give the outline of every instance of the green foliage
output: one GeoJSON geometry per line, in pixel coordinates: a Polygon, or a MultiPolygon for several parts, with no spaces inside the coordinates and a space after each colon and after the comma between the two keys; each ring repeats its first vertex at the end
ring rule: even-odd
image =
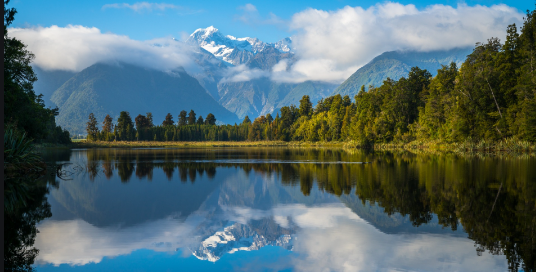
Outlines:
{"type": "MultiPolygon", "coordinates": [[[[164,126],[172,126],[174,124],[173,117],[170,113],[168,113],[165,118],[165,119],[162,124],[164,126]]],[[[185,125],[185,111],[181,112],[181,115],[184,112],[184,118],[181,119],[182,115],[179,116],[179,124],[181,125],[185,125]]]]}
{"type": "Polygon", "coordinates": [[[188,115],[188,125],[192,125],[196,124],[196,115],[194,111],[192,110],[191,110],[188,115]]]}
{"type": "Polygon", "coordinates": [[[130,141],[135,140],[135,134],[136,134],[132,120],[129,113],[125,111],[121,111],[119,119],[118,117],[118,122],[116,126],[114,131],[116,134],[115,138],[118,140],[126,141],[130,141]]]}
{"type": "Polygon", "coordinates": [[[251,124],[251,122],[250,118],[246,115],[244,118],[243,122],[241,123],[244,124],[251,124]]]}
{"type": "Polygon", "coordinates": [[[215,116],[211,113],[209,113],[206,118],[205,120],[205,124],[208,125],[214,125],[216,124],[216,120],[215,116]]]}
{"type": "Polygon", "coordinates": [[[25,45],[20,41],[14,38],[8,36],[7,27],[13,22],[16,11],[14,8],[6,8],[10,1],[4,1],[4,79],[4,125],[9,124],[14,126],[26,132],[29,137],[38,141],[65,142],[70,142],[70,137],[66,137],[62,129],[55,124],[55,116],[58,115],[58,109],[52,109],[46,108],[41,95],[37,95],[33,89],[33,83],[38,80],[30,64],[34,58],[33,54],[27,50],[25,45]],[[60,137],[60,139],[55,139],[55,137],[60,137]]]}
{"type": "Polygon", "coordinates": [[[204,124],[204,121],[202,116],[199,116],[196,122],[196,124],[200,125],[204,124]]]}
{"type": "MultiPolygon", "coordinates": [[[[179,115],[178,125],[181,126],[183,126],[187,124],[187,114],[185,110],[182,110],[179,115]]],[[[169,124],[169,125],[173,125],[171,124],[173,123],[169,124]]]]}
{"type": "Polygon", "coordinates": [[[98,140],[98,136],[99,132],[97,125],[98,123],[93,113],[90,113],[87,124],[86,128],[87,136],[87,140],[91,141],[95,141],[98,140]]]}

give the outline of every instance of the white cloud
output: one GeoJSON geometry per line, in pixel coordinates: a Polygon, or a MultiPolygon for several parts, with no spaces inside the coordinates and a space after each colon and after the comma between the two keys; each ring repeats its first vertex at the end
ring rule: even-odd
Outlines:
{"type": "Polygon", "coordinates": [[[180,66],[188,67],[194,64],[189,57],[189,48],[182,43],[174,41],[170,38],[165,38],[146,41],[139,41],[133,40],[128,37],[110,33],[103,33],[95,27],[89,27],[68,25],[67,27],[60,27],[56,26],[28,28],[9,28],[9,35],[19,39],[28,46],[28,50],[35,54],[34,64],[45,69],[54,69],[79,71],[98,62],[118,61],[161,70],[167,70],[176,68],[180,66]]]}
{"type": "MultiPolygon", "coordinates": [[[[493,255],[485,253],[481,256],[477,255],[473,241],[465,237],[448,236],[448,230],[442,234],[413,234],[409,233],[393,234],[383,233],[354,213],[340,202],[315,206],[308,206],[301,204],[280,205],[266,210],[255,209],[245,206],[220,206],[223,210],[223,214],[216,215],[202,212],[192,214],[183,222],[170,218],[153,221],[123,229],[114,227],[98,228],[81,220],[53,221],[46,221],[38,226],[40,232],[36,238],[35,246],[41,250],[37,258],[37,263],[81,265],[100,262],[103,258],[129,254],[138,249],[148,249],[159,252],[169,252],[179,248],[198,248],[203,239],[235,221],[246,225],[250,220],[272,219],[283,228],[288,228],[290,224],[297,225],[293,249],[297,254],[285,256],[283,262],[291,266],[298,271],[503,271],[507,269],[506,257],[502,255],[493,255]]],[[[258,268],[271,265],[256,263],[258,268]]]]}
{"type": "Polygon", "coordinates": [[[105,9],[114,8],[118,9],[123,8],[127,8],[132,10],[136,12],[140,12],[144,10],[152,11],[153,10],[160,10],[162,11],[168,9],[182,9],[182,7],[174,5],[175,4],[161,3],[160,3],[138,2],[133,4],[123,3],[119,3],[107,4],[103,5],[102,9],[105,10],[105,9]]]}
{"type": "Polygon", "coordinates": [[[397,50],[416,50],[420,51],[445,50],[460,47],[473,46],[477,42],[483,42],[492,37],[504,38],[506,34],[506,27],[513,22],[521,26],[523,14],[512,8],[503,4],[489,7],[477,5],[472,7],[461,3],[456,7],[441,5],[432,5],[420,10],[413,5],[403,5],[398,3],[388,2],[373,6],[367,9],[347,6],[335,11],[308,9],[294,15],[289,25],[290,30],[298,32],[293,38],[293,47],[299,60],[285,73],[274,73],[274,79],[284,81],[323,80],[338,82],[343,81],[359,68],[383,52],[397,50]]]}
{"type": "Polygon", "coordinates": [[[114,227],[98,228],[80,219],[63,221],[46,221],[38,226],[39,232],[36,238],[35,245],[40,251],[36,261],[41,264],[48,263],[55,265],[65,264],[74,265],[83,265],[91,263],[99,263],[105,257],[113,257],[129,254],[136,250],[144,248],[160,252],[171,252],[178,248],[186,248],[192,243],[198,243],[192,233],[201,220],[193,215],[189,220],[183,222],[170,218],[150,222],[124,229],[114,227]]]}
{"type": "MultiPolygon", "coordinates": [[[[348,208],[348,219],[341,215],[334,228],[306,228],[302,230],[294,245],[294,250],[300,253],[299,257],[294,258],[293,265],[299,271],[443,271],[507,271],[507,265],[505,256],[498,256],[486,253],[478,257],[474,247],[474,242],[464,237],[455,237],[447,235],[421,234],[386,234],[379,231],[365,221],[352,220],[348,208]]],[[[311,210],[310,218],[323,215],[311,210]]]]}
{"type": "Polygon", "coordinates": [[[220,81],[221,83],[232,82],[237,82],[248,81],[259,78],[264,77],[269,77],[270,73],[257,68],[250,69],[244,64],[242,64],[237,66],[228,68],[225,73],[226,73],[225,77],[220,81]]]}

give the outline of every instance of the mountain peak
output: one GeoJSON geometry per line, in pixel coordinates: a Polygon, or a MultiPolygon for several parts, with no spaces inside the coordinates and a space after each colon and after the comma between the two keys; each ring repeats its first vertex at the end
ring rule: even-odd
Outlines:
{"type": "Polygon", "coordinates": [[[266,43],[254,37],[246,37],[240,38],[230,35],[225,35],[212,25],[206,28],[200,28],[193,32],[186,42],[198,46],[209,52],[217,58],[231,64],[235,65],[242,64],[246,62],[259,52],[263,52],[268,46],[276,49],[283,53],[291,52],[291,46],[292,42],[290,38],[286,38],[276,43],[266,43]]]}
{"type": "Polygon", "coordinates": [[[219,31],[218,29],[213,26],[210,26],[206,28],[199,28],[194,31],[190,36],[194,36],[197,33],[201,32],[205,34],[205,35],[209,35],[219,31]]]}

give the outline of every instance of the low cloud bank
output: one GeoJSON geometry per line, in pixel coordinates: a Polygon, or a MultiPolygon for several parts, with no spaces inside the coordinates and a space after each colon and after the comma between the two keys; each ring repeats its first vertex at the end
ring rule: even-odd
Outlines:
{"type": "Polygon", "coordinates": [[[147,41],[141,41],[133,40],[126,36],[109,33],[102,33],[98,28],[68,25],[67,27],[60,27],[56,26],[27,28],[12,28],[8,30],[8,34],[24,42],[35,56],[34,64],[44,69],[51,70],[59,70],[80,71],[98,62],[109,62],[118,61],[155,69],[164,70],[174,69],[180,66],[186,67],[194,65],[189,56],[190,49],[186,45],[174,41],[170,38],[164,38],[147,41]]]}

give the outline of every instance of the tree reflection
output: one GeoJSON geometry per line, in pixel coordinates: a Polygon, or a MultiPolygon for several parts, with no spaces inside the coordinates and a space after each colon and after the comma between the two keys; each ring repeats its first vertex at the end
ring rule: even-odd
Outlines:
{"type": "Polygon", "coordinates": [[[47,200],[46,196],[48,189],[47,185],[54,188],[58,188],[59,184],[56,180],[57,175],[61,178],[62,172],[61,165],[71,157],[71,150],[59,150],[58,152],[48,153],[43,153],[41,157],[47,164],[47,174],[42,173],[8,176],[4,175],[4,185],[9,184],[18,184],[17,191],[4,191],[4,198],[10,198],[10,194],[18,194],[17,203],[11,203],[12,209],[7,209],[4,205],[4,271],[34,271],[32,265],[39,252],[37,248],[33,247],[38,230],[36,225],[44,219],[52,216],[50,205],[47,200]]]}
{"type": "Polygon", "coordinates": [[[134,158],[129,151],[90,151],[92,160],[100,160],[108,178],[112,175],[111,161],[115,161],[115,170],[123,182],[129,181],[135,168],[137,178],[152,176],[154,168],[160,168],[170,181],[176,168],[181,182],[195,182],[205,176],[211,179],[215,177],[217,168],[239,168],[248,176],[252,173],[268,176],[277,175],[283,184],[299,186],[304,196],[310,195],[315,183],[319,190],[339,196],[354,194],[358,196],[364,206],[366,202],[380,206],[386,214],[407,216],[414,227],[430,223],[435,214],[440,226],[456,230],[460,224],[476,244],[478,255],[487,250],[493,254],[505,254],[511,270],[534,271],[536,259],[536,183],[536,165],[534,157],[510,157],[500,158],[480,156],[469,157],[452,154],[415,154],[407,152],[394,153],[388,152],[365,153],[357,151],[347,152],[343,150],[313,149],[256,149],[210,151],[206,150],[139,150],[134,158]],[[273,160],[268,163],[259,162],[259,160],[273,160]],[[360,165],[356,162],[373,162],[360,165]]]}
{"type": "Polygon", "coordinates": [[[51,216],[50,206],[45,196],[47,192],[46,186],[42,186],[33,185],[29,190],[26,205],[21,205],[12,212],[4,212],[4,267],[5,271],[33,271],[32,265],[40,250],[33,247],[36,235],[38,231],[36,225],[40,221],[51,216]]]}

